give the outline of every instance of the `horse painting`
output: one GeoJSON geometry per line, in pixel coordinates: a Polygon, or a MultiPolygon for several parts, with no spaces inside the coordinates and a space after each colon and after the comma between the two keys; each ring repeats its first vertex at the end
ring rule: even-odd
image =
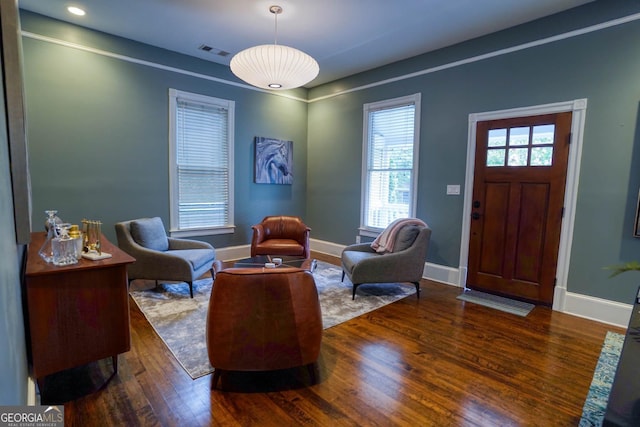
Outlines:
{"type": "Polygon", "coordinates": [[[292,163],[293,159],[292,146],[292,141],[284,141],[271,138],[261,137],[256,137],[255,142],[255,183],[280,184],[292,184],[293,180],[292,163]]]}

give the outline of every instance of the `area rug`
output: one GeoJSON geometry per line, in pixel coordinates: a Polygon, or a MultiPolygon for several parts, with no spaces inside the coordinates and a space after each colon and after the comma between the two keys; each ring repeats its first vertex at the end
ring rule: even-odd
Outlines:
{"type": "Polygon", "coordinates": [[[584,406],[582,416],[579,425],[581,427],[601,426],[605,414],[609,396],[624,341],[624,335],[612,332],[607,332],[605,339],[584,406]]]}
{"type": "MultiPolygon", "coordinates": [[[[193,283],[194,299],[190,298],[188,286],[184,283],[162,283],[156,288],[145,290],[132,290],[130,294],[154,329],[190,376],[194,379],[213,372],[208,360],[205,334],[208,303],[212,285],[211,279],[203,279],[193,283]]],[[[319,261],[313,273],[319,295],[324,330],[415,293],[415,286],[405,284],[361,285],[355,300],[352,300],[352,283],[346,278],[341,282],[341,269],[331,264],[319,261]]]]}
{"type": "Polygon", "coordinates": [[[526,317],[535,306],[535,305],[486,293],[473,290],[468,290],[457,297],[457,299],[482,305],[491,308],[517,315],[519,316],[526,317]]]}

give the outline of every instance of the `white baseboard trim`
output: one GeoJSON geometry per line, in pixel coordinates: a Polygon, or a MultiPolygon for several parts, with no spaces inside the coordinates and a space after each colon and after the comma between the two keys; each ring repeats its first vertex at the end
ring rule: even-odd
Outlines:
{"type": "MultiPolygon", "coordinates": [[[[216,258],[224,261],[241,259],[250,257],[251,251],[250,243],[246,245],[232,246],[233,247],[216,248],[216,258]]],[[[311,250],[339,258],[343,249],[346,246],[315,239],[310,239],[310,244],[311,250]]]]}
{"type": "Polygon", "coordinates": [[[40,397],[36,387],[36,383],[32,376],[27,376],[27,406],[33,406],[40,405],[40,397]]]}
{"type": "Polygon", "coordinates": [[[453,286],[459,287],[459,269],[455,268],[426,262],[424,270],[423,277],[428,280],[434,281],[453,286]]]}
{"type": "Polygon", "coordinates": [[[347,245],[342,245],[330,242],[320,240],[316,239],[310,239],[311,250],[314,251],[332,256],[340,258],[342,251],[347,245]]]}
{"type": "Polygon", "coordinates": [[[618,302],[576,293],[566,292],[564,306],[562,312],[569,314],[612,325],[627,328],[633,307],[633,305],[620,303],[618,302]]]}
{"type": "MultiPolygon", "coordinates": [[[[555,298],[561,297],[560,304],[553,306],[557,311],[624,328],[627,327],[633,306],[631,305],[575,293],[567,292],[562,292],[562,295],[556,294],[555,298]]],[[[427,262],[424,267],[423,278],[445,284],[458,287],[462,287],[461,274],[461,269],[427,262]]],[[[345,245],[310,238],[310,250],[339,258],[345,245]]],[[[236,246],[216,249],[217,258],[223,260],[230,260],[246,258],[250,256],[250,245],[236,246]]]]}
{"type": "Polygon", "coordinates": [[[240,245],[242,246],[237,246],[221,248],[216,248],[216,258],[223,261],[232,260],[236,260],[250,257],[251,252],[250,245],[240,245]]]}

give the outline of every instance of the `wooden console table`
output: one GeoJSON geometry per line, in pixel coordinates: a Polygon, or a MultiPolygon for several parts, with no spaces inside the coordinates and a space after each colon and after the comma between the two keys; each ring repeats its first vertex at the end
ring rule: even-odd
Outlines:
{"type": "Polygon", "coordinates": [[[31,242],[28,249],[25,278],[31,357],[35,379],[40,380],[47,375],[109,357],[113,359],[115,372],[117,372],[117,355],[130,350],[129,304],[128,299],[127,264],[134,262],[134,258],[125,253],[102,237],[101,243],[103,251],[112,254],[112,258],[96,261],[82,259],[76,264],[68,266],[56,266],[41,259],[38,252],[46,237],[45,233],[31,233],[31,242]]]}

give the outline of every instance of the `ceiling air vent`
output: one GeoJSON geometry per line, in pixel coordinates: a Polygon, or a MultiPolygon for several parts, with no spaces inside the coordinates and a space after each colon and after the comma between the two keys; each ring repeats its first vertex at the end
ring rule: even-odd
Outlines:
{"type": "Polygon", "coordinates": [[[229,55],[230,53],[226,51],[213,47],[203,44],[201,45],[200,45],[198,49],[207,52],[220,56],[225,57],[229,55]]]}

